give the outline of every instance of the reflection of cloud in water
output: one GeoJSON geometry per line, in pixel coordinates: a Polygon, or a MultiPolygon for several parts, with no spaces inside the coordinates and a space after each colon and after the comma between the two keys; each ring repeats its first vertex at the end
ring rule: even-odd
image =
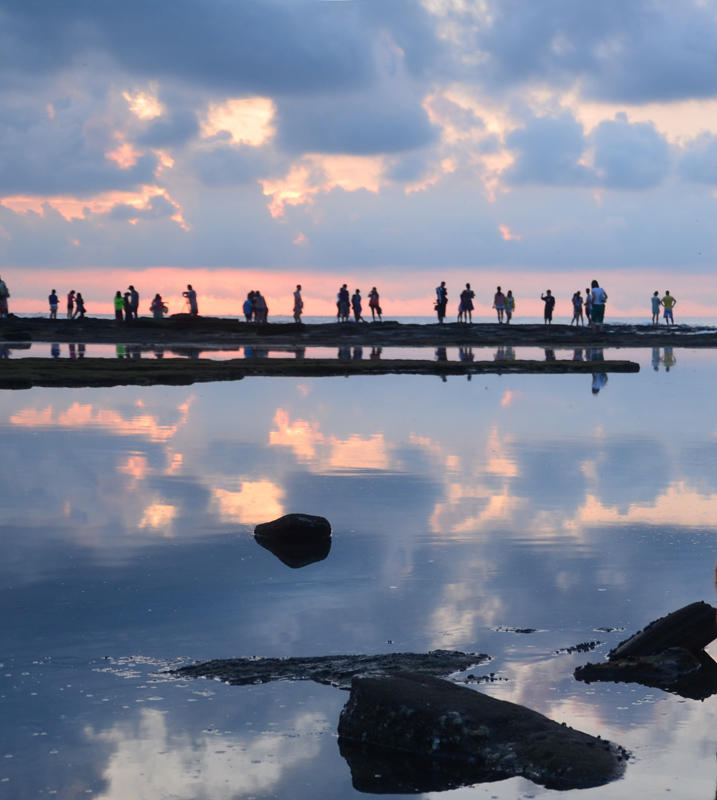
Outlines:
{"type": "Polygon", "coordinates": [[[10,416],[10,422],[15,425],[26,427],[57,428],[65,427],[80,430],[91,428],[97,428],[107,430],[118,435],[129,435],[147,437],[150,441],[163,442],[169,440],[176,434],[181,425],[186,422],[189,409],[189,401],[177,407],[181,414],[180,421],[172,425],[163,425],[158,422],[157,418],[147,413],[136,414],[130,418],[125,418],[116,410],[104,408],[97,408],[92,404],[82,404],[75,402],[67,410],[56,414],[51,405],[42,410],[32,409],[23,409],[10,416]]]}
{"type": "Polygon", "coordinates": [[[212,491],[218,503],[220,516],[225,520],[245,524],[255,524],[278,518],[284,514],[283,506],[281,500],[284,493],[281,487],[267,480],[255,481],[242,481],[239,492],[234,492],[219,488],[212,491]]]}
{"type": "Polygon", "coordinates": [[[157,503],[152,503],[145,508],[144,513],[139,525],[139,529],[149,529],[157,532],[161,532],[166,536],[171,535],[172,529],[172,524],[178,510],[172,505],[157,503]]]}
{"type": "Polygon", "coordinates": [[[288,411],[278,408],[274,420],[277,429],[269,432],[269,445],[291,447],[300,462],[308,462],[311,469],[321,472],[336,471],[350,471],[360,469],[386,470],[390,467],[388,447],[383,434],[376,434],[369,436],[351,435],[346,439],[339,439],[333,436],[326,436],[320,432],[318,423],[297,419],[291,422],[288,411]]]}
{"type": "Polygon", "coordinates": [[[304,760],[314,758],[319,751],[319,741],[310,734],[323,730],[326,726],[320,715],[307,713],[296,717],[291,737],[274,734],[262,734],[251,739],[229,736],[225,734],[195,736],[169,731],[164,713],[154,709],[143,709],[136,725],[119,723],[107,730],[96,733],[91,729],[85,730],[89,742],[108,745],[113,748],[103,775],[108,787],[96,797],[102,800],[188,800],[199,797],[210,797],[214,800],[225,800],[256,792],[268,792],[280,781],[285,770],[304,760]]]}

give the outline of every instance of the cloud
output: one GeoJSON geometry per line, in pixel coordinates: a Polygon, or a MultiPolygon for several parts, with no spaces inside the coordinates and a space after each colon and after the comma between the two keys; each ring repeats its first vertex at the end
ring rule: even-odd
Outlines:
{"type": "Polygon", "coordinates": [[[615,102],[641,103],[713,96],[717,91],[717,54],[714,43],[717,33],[717,23],[712,4],[696,0],[679,4],[663,0],[605,0],[599,3],[574,3],[569,0],[546,0],[538,4],[526,4],[516,0],[488,0],[478,19],[466,20],[465,11],[460,17],[474,27],[474,37],[467,40],[481,53],[472,77],[496,93],[512,87],[545,84],[567,88],[580,80],[580,90],[585,97],[615,102]]]}
{"type": "Polygon", "coordinates": [[[240,146],[229,144],[229,137],[218,135],[214,140],[221,143],[197,151],[192,158],[192,166],[204,184],[212,187],[230,186],[251,183],[274,174],[282,163],[276,156],[271,148],[240,146]]]}
{"type": "Polygon", "coordinates": [[[181,109],[173,112],[169,115],[156,120],[143,132],[136,137],[136,143],[154,148],[160,148],[176,146],[184,144],[199,134],[199,124],[195,113],[187,109],[181,109]]]}
{"type": "Polygon", "coordinates": [[[593,135],[595,150],[594,163],[604,186],[615,189],[636,189],[643,190],[656,186],[666,177],[671,165],[671,157],[668,143],[652,123],[630,123],[625,113],[618,113],[613,120],[605,120],[598,125],[593,135]]]}
{"type": "Polygon", "coordinates": [[[712,134],[703,134],[686,145],[684,153],[678,162],[678,169],[681,176],[688,181],[712,185],[717,185],[717,137],[712,134]]]}
{"type": "Polygon", "coordinates": [[[582,125],[569,113],[564,113],[558,117],[532,117],[524,127],[513,130],[506,137],[506,145],[516,152],[515,162],[504,172],[505,181],[514,186],[529,184],[556,186],[574,186],[594,183],[595,177],[593,171],[579,162],[587,146],[582,125]]]}

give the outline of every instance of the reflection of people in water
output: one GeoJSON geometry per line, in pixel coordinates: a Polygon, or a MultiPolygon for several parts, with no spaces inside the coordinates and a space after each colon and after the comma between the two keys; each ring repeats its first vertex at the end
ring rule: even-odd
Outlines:
{"type": "Polygon", "coordinates": [[[545,360],[548,361],[555,361],[556,359],[555,353],[554,349],[550,348],[544,348],[545,356],[545,360]]]}
{"type": "Polygon", "coordinates": [[[162,348],[155,348],[154,351],[155,357],[158,359],[163,359],[164,357],[164,349],[162,348]]]}
{"type": "Polygon", "coordinates": [[[496,361],[503,361],[507,360],[507,355],[505,346],[500,345],[497,349],[493,359],[496,361]]]}
{"type": "Polygon", "coordinates": [[[337,357],[341,360],[347,360],[351,359],[351,348],[347,346],[343,345],[338,347],[338,352],[337,357]]]}
{"type": "Polygon", "coordinates": [[[475,358],[472,347],[459,347],[459,360],[462,361],[473,362],[475,358]]]}
{"type": "Polygon", "coordinates": [[[445,347],[440,346],[436,347],[435,351],[436,361],[447,361],[447,352],[445,347]]]}
{"type": "Polygon", "coordinates": [[[77,358],[76,347],[75,343],[69,343],[69,355],[70,359],[74,360],[77,358]]]}
{"type": "Polygon", "coordinates": [[[83,358],[85,357],[86,349],[86,345],[83,343],[78,343],[77,347],[78,349],[78,358],[83,358]]]}
{"type": "Polygon", "coordinates": [[[664,347],[664,352],[662,360],[666,371],[669,372],[670,368],[676,364],[676,359],[673,352],[673,347],[664,347]]]}
{"type": "Polygon", "coordinates": [[[380,360],[382,352],[382,347],[378,346],[379,347],[372,347],[370,356],[370,360],[380,360]]]}
{"type": "Polygon", "coordinates": [[[592,362],[597,361],[604,361],[604,355],[603,348],[598,347],[596,348],[591,348],[588,352],[588,360],[592,362]]]}
{"type": "Polygon", "coordinates": [[[52,358],[56,358],[60,357],[61,350],[60,348],[60,344],[58,343],[52,343],[51,346],[51,356],[52,358]]]}
{"type": "Polygon", "coordinates": [[[651,361],[652,365],[654,371],[659,371],[659,366],[661,362],[660,351],[658,347],[652,347],[652,357],[651,361]]]}
{"type": "Polygon", "coordinates": [[[305,357],[305,352],[306,348],[302,346],[298,346],[295,351],[295,355],[296,359],[304,359],[305,357]]]}
{"type": "Polygon", "coordinates": [[[358,346],[354,347],[353,359],[356,360],[362,360],[363,358],[363,350],[361,346],[358,346]]]}
{"type": "Polygon", "coordinates": [[[593,373],[592,378],[592,394],[597,395],[603,387],[607,384],[608,378],[607,373],[593,373]]]}
{"type": "Polygon", "coordinates": [[[583,361],[583,350],[580,348],[576,349],[574,349],[573,356],[573,361],[583,361]]]}

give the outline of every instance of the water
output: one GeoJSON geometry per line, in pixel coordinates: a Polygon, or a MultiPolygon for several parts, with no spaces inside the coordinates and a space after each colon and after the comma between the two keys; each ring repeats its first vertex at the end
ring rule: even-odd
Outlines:
{"type": "MultiPolygon", "coordinates": [[[[336,725],[347,693],[310,682],[231,687],[215,681],[173,681],[161,670],[190,659],[415,651],[443,648],[489,653],[493,661],[470,672],[500,678],[477,689],[528,706],[592,734],[612,739],[633,752],[624,780],[598,789],[560,793],[560,797],[650,798],[669,789],[675,797],[712,797],[717,779],[714,739],[715,697],[701,703],[635,684],[581,684],[571,677],[576,666],[603,658],[609,648],[653,619],[697,599],[715,604],[717,472],[713,351],[620,350],[617,357],[640,361],[640,374],[613,374],[596,395],[590,375],[494,375],[441,379],[415,376],[304,379],[266,378],[193,386],[3,392],[0,414],[2,506],[0,510],[0,597],[4,613],[0,644],[0,798],[91,797],[107,799],[359,798],[337,744],[336,725]],[[325,515],[335,531],[329,557],[301,569],[291,569],[252,540],[253,525],[293,510],[325,515]],[[593,653],[566,654],[565,649],[585,641],[602,641],[593,653]]],[[[451,798],[559,796],[522,778],[445,792],[451,798]]]]}

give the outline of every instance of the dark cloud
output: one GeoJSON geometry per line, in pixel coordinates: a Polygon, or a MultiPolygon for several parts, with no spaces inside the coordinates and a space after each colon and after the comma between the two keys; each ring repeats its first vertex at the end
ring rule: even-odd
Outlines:
{"type": "Polygon", "coordinates": [[[161,148],[182,145],[198,135],[199,131],[199,124],[195,113],[189,110],[176,110],[166,117],[159,118],[135,139],[138,144],[150,147],[161,148]]]}
{"type": "Polygon", "coordinates": [[[422,73],[439,48],[428,14],[419,4],[398,0],[390,4],[317,2],[306,0],[244,0],[239,4],[216,0],[176,0],[170,5],[133,0],[118,3],[96,3],[85,0],[67,0],[60,5],[38,0],[4,0],[0,4],[2,31],[0,35],[0,74],[42,73],[82,63],[92,64],[97,53],[107,53],[132,74],[149,78],[173,78],[226,92],[274,95],[343,90],[370,85],[376,74],[376,39],[383,31],[394,37],[406,56],[406,62],[412,74],[422,73]]]}
{"type": "Polygon", "coordinates": [[[671,165],[671,159],[669,146],[666,140],[656,129],[653,123],[630,123],[624,113],[618,113],[614,120],[605,120],[599,124],[593,134],[595,149],[594,163],[601,177],[601,183],[608,188],[625,189],[646,189],[658,185],[667,174],[671,165]]]}
{"type": "MultiPolygon", "coordinates": [[[[244,184],[253,182],[262,177],[268,177],[274,173],[278,167],[276,158],[268,148],[234,145],[228,143],[197,151],[192,158],[192,167],[205,185],[218,187],[244,184]]],[[[214,139],[224,138],[219,135],[214,139]]]]}
{"type": "Polygon", "coordinates": [[[178,207],[162,195],[154,195],[142,209],[128,204],[121,203],[115,204],[109,212],[107,212],[109,217],[114,220],[146,220],[157,219],[165,217],[171,217],[179,212],[178,207]]]}
{"type": "Polygon", "coordinates": [[[571,186],[592,184],[595,179],[593,171],[579,162],[587,146],[582,125],[569,114],[565,113],[558,117],[534,117],[527,122],[525,127],[513,130],[506,137],[506,145],[516,153],[515,162],[505,171],[504,176],[510,185],[533,184],[555,186],[571,186]]]}
{"type": "Polygon", "coordinates": [[[635,103],[712,96],[717,92],[717,20],[712,3],[690,2],[676,4],[667,0],[604,0],[598,3],[576,3],[571,0],[549,0],[536,4],[527,4],[518,0],[491,0],[478,28],[474,44],[483,54],[476,77],[498,90],[511,86],[546,82],[567,86],[579,78],[585,95],[604,100],[635,103]]]}
{"type": "Polygon", "coordinates": [[[399,152],[416,149],[432,143],[437,139],[438,129],[430,123],[427,113],[413,93],[396,90],[389,84],[380,90],[343,96],[279,101],[277,109],[277,145],[287,153],[334,153],[364,155],[399,152]]]}
{"type": "Polygon", "coordinates": [[[689,181],[713,185],[717,184],[717,139],[714,135],[705,133],[694,140],[687,145],[684,153],[680,159],[678,165],[679,172],[683,178],[689,181]]]}

